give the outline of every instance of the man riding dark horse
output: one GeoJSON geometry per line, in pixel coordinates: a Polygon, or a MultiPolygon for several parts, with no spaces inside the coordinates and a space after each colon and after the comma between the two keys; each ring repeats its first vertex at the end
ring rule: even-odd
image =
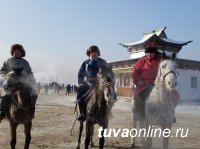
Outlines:
{"type": "Polygon", "coordinates": [[[94,45],[87,50],[86,55],[90,58],[83,62],[79,70],[78,77],[78,87],[77,96],[77,100],[79,107],[80,114],[78,118],[79,121],[84,121],[86,118],[86,103],[84,98],[88,92],[89,88],[96,83],[97,79],[97,75],[99,71],[99,68],[103,65],[107,65],[107,62],[103,59],[99,57],[100,55],[100,51],[98,47],[94,45]]]}
{"type": "MultiPolygon", "coordinates": [[[[12,44],[11,50],[10,52],[12,57],[7,60],[3,63],[3,65],[0,70],[0,73],[3,77],[10,72],[18,68],[20,68],[22,71],[24,77],[25,75],[25,78],[23,78],[24,83],[30,88],[29,91],[32,98],[32,102],[34,105],[37,98],[37,96],[36,89],[34,88],[36,83],[33,73],[29,64],[28,61],[23,58],[24,56],[25,58],[26,53],[22,45],[18,44],[14,44],[13,46],[12,44]]],[[[5,89],[4,89],[4,93],[1,97],[0,110],[0,119],[3,119],[7,110],[9,106],[9,102],[8,101],[10,100],[11,96],[12,93],[7,93],[5,89]]],[[[8,87],[6,81],[5,81],[3,85],[3,88],[5,88],[8,87]]]]}

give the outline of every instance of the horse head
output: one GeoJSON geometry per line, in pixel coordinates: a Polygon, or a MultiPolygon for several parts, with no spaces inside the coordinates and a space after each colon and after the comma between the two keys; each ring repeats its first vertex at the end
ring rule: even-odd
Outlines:
{"type": "Polygon", "coordinates": [[[4,90],[8,93],[12,93],[18,90],[22,87],[24,86],[24,78],[23,71],[23,67],[19,67],[21,68],[13,68],[13,70],[9,72],[6,76],[6,78],[3,84],[3,86],[4,90]]]}
{"type": "Polygon", "coordinates": [[[107,101],[107,105],[109,106],[113,106],[113,105],[116,100],[115,83],[114,78],[114,74],[112,70],[112,67],[111,66],[107,64],[108,65],[104,65],[99,68],[98,79],[100,90],[103,91],[105,100],[107,101]]]}
{"type": "Polygon", "coordinates": [[[171,91],[172,90],[174,90],[177,85],[177,74],[178,76],[177,64],[175,62],[175,57],[176,59],[175,53],[172,54],[172,58],[170,59],[166,59],[166,56],[164,52],[162,55],[162,60],[159,66],[158,73],[155,83],[158,81],[160,82],[160,81],[165,83],[166,88],[171,91]]]}

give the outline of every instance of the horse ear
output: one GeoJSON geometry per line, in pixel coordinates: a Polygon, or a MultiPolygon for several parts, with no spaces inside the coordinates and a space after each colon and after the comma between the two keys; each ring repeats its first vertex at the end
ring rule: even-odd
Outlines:
{"type": "Polygon", "coordinates": [[[176,53],[174,51],[172,55],[172,60],[175,61],[176,57],[176,53]]]}
{"type": "Polygon", "coordinates": [[[162,60],[165,60],[166,58],[167,57],[165,52],[162,52],[162,60]]]}

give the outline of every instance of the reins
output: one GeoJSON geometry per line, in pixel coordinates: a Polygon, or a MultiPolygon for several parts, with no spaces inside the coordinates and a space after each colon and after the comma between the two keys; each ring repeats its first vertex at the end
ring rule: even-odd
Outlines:
{"type": "Polygon", "coordinates": [[[30,106],[24,107],[16,101],[16,100],[12,94],[12,97],[11,95],[12,99],[16,105],[17,107],[17,108],[25,110],[31,108],[35,106],[30,106]]]}
{"type": "Polygon", "coordinates": [[[74,114],[76,111],[76,117],[71,129],[71,136],[73,136],[73,129],[75,125],[77,120],[78,114],[77,106],[78,102],[77,101],[74,109],[74,114]]]}
{"type": "Polygon", "coordinates": [[[113,84],[111,82],[107,82],[101,86],[100,91],[104,91],[106,87],[111,86],[113,84]]]}

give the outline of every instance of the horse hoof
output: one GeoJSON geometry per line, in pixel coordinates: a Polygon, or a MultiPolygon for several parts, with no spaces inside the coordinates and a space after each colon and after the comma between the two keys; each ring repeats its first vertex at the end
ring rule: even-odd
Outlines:
{"type": "Polygon", "coordinates": [[[93,147],[94,147],[94,143],[91,143],[90,146],[93,147]]]}
{"type": "Polygon", "coordinates": [[[135,144],[131,144],[131,148],[135,148],[136,147],[135,144]]]}

